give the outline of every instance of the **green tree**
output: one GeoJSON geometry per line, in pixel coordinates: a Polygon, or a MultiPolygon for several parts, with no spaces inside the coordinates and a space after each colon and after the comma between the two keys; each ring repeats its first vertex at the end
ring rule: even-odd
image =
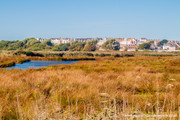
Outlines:
{"type": "Polygon", "coordinates": [[[48,50],[52,49],[53,45],[50,40],[46,40],[41,42],[37,40],[34,38],[26,38],[28,39],[24,39],[22,42],[24,43],[23,49],[25,49],[33,51],[48,50]]]}
{"type": "Polygon", "coordinates": [[[89,44],[85,45],[84,50],[85,51],[95,51],[96,50],[96,46],[94,45],[87,45],[89,44]]]}
{"type": "Polygon", "coordinates": [[[53,45],[52,51],[59,51],[59,47],[58,49],[59,45],[55,45],[54,47],[53,45]]]}
{"type": "Polygon", "coordinates": [[[158,43],[158,46],[162,46],[168,42],[168,40],[164,39],[158,43]]]}
{"type": "Polygon", "coordinates": [[[2,40],[4,41],[0,41],[0,49],[3,50],[12,50],[21,49],[19,48],[23,47],[24,43],[23,45],[23,42],[18,40],[14,41],[6,41],[2,40]]]}
{"type": "Polygon", "coordinates": [[[119,50],[120,49],[120,45],[119,42],[115,41],[115,39],[110,39],[112,40],[107,40],[102,46],[103,49],[110,50],[119,50]]]}
{"type": "Polygon", "coordinates": [[[16,50],[22,48],[24,44],[23,43],[22,41],[16,41],[12,42],[12,43],[8,45],[7,50],[16,50]]]}
{"type": "Polygon", "coordinates": [[[70,51],[82,51],[83,50],[86,43],[84,42],[73,41],[68,48],[70,51]]]}
{"type": "Polygon", "coordinates": [[[96,45],[98,41],[96,40],[91,40],[93,41],[88,41],[85,46],[84,49],[84,51],[95,51],[96,49],[96,45]]]}
{"type": "Polygon", "coordinates": [[[65,44],[56,45],[51,49],[54,51],[66,51],[70,49],[68,47],[71,45],[69,43],[65,43],[65,44]]]}
{"type": "Polygon", "coordinates": [[[46,40],[42,42],[42,44],[50,46],[53,46],[52,42],[50,41],[52,40],[46,40]]]}
{"type": "Polygon", "coordinates": [[[27,38],[22,41],[17,40],[15,41],[0,41],[0,49],[3,50],[16,50],[21,49],[34,51],[41,50],[51,49],[53,46],[53,45],[50,40],[48,40],[41,42],[37,40],[34,38],[27,38]]]}
{"type": "Polygon", "coordinates": [[[66,43],[59,46],[59,48],[60,51],[66,51],[70,49],[68,48],[70,45],[70,43],[66,43]]]}
{"type": "Polygon", "coordinates": [[[149,43],[144,43],[138,46],[140,47],[137,48],[142,49],[150,49],[151,45],[151,42],[147,42],[149,43]]]}
{"type": "Polygon", "coordinates": [[[22,41],[25,45],[30,46],[35,44],[36,43],[40,43],[40,41],[39,41],[34,38],[27,38],[22,41]]]}
{"type": "Polygon", "coordinates": [[[7,49],[7,47],[11,44],[15,42],[13,41],[7,41],[4,40],[0,41],[0,49],[3,50],[7,49]]]}
{"type": "Polygon", "coordinates": [[[98,41],[96,40],[90,40],[92,41],[88,41],[87,44],[88,45],[92,45],[96,46],[96,45],[98,41]]]}

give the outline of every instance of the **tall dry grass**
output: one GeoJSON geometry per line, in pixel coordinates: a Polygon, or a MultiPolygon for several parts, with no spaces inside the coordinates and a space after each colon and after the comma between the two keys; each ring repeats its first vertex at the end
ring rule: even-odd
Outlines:
{"type": "Polygon", "coordinates": [[[30,60],[27,56],[13,56],[10,54],[0,53],[0,68],[3,68],[13,66],[16,64],[21,64],[30,60]]]}
{"type": "Polygon", "coordinates": [[[152,118],[163,119],[167,118],[178,119],[179,115],[180,91],[180,61],[173,58],[176,58],[171,56],[169,57],[151,57],[111,58],[113,57],[99,59],[96,61],[83,61],[70,65],[50,66],[46,68],[32,69],[25,70],[15,69],[10,70],[2,69],[0,71],[0,115],[2,119],[77,119],[128,119],[136,117],[138,119],[147,119],[152,118]]]}

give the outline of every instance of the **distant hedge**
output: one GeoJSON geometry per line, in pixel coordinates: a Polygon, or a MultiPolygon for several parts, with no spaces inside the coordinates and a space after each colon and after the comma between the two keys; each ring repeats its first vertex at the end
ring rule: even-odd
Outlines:
{"type": "Polygon", "coordinates": [[[120,53],[122,54],[116,53],[113,54],[109,53],[89,53],[91,52],[82,53],[68,52],[69,53],[64,52],[58,53],[40,53],[28,51],[17,51],[12,54],[14,55],[22,55],[31,56],[46,57],[59,57],[68,56],[72,57],[75,56],[80,56],[95,57],[105,57],[109,56],[114,57],[133,57],[134,55],[135,54],[129,53],[120,53]]]}
{"type": "Polygon", "coordinates": [[[44,55],[39,53],[35,53],[30,51],[17,51],[12,54],[14,55],[22,55],[31,56],[35,56],[44,57],[44,55]]]}

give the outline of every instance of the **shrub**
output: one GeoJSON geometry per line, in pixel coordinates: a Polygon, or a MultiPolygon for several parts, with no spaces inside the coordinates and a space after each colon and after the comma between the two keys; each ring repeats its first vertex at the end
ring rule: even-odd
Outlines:
{"type": "Polygon", "coordinates": [[[119,42],[115,41],[115,39],[111,39],[113,40],[107,40],[102,46],[103,49],[110,50],[119,50],[120,49],[120,45],[119,42]]]}
{"type": "Polygon", "coordinates": [[[105,54],[101,53],[98,55],[101,57],[105,57],[105,54]]]}
{"type": "Polygon", "coordinates": [[[118,57],[122,57],[122,55],[118,54],[114,54],[111,56],[118,57]]]}
{"type": "Polygon", "coordinates": [[[140,47],[137,48],[142,49],[144,50],[145,49],[150,49],[151,45],[151,42],[147,42],[149,43],[144,43],[138,46],[140,47]]]}
{"type": "Polygon", "coordinates": [[[85,56],[93,56],[91,57],[95,56],[91,53],[80,53],[80,55],[85,56]]]}
{"type": "Polygon", "coordinates": [[[47,53],[49,54],[45,54],[45,56],[55,56],[64,57],[62,56],[66,53],[47,53]]]}
{"type": "Polygon", "coordinates": [[[35,53],[30,51],[15,51],[17,52],[13,53],[13,55],[21,55],[32,56],[36,56],[43,57],[44,55],[39,53],[35,53]]]}
{"type": "Polygon", "coordinates": [[[95,55],[94,53],[94,56],[98,56],[100,55],[96,53],[95,55]]]}
{"type": "Polygon", "coordinates": [[[96,46],[94,45],[85,45],[84,50],[85,51],[95,51],[96,50],[96,46]]]}
{"type": "Polygon", "coordinates": [[[125,54],[122,56],[129,57],[133,57],[135,55],[133,54],[125,54]]]}

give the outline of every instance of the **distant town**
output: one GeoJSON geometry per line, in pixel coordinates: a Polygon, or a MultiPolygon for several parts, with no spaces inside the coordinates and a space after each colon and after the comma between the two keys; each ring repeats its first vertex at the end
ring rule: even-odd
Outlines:
{"type": "MultiPolygon", "coordinates": [[[[60,45],[61,44],[72,43],[74,41],[83,42],[87,42],[95,40],[97,40],[97,42],[96,46],[98,49],[103,51],[104,49],[103,50],[102,46],[106,41],[114,39],[112,40],[114,40],[120,44],[120,51],[143,51],[143,50],[142,48],[141,50],[139,46],[143,44],[150,43],[149,50],[152,51],[165,51],[169,52],[174,51],[180,51],[180,41],[174,41],[163,39],[164,40],[158,39],[151,39],[143,38],[139,39],[133,38],[51,38],[50,41],[54,44],[60,45]]],[[[45,41],[50,39],[39,38],[35,38],[41,42],[45,41]]]]}

